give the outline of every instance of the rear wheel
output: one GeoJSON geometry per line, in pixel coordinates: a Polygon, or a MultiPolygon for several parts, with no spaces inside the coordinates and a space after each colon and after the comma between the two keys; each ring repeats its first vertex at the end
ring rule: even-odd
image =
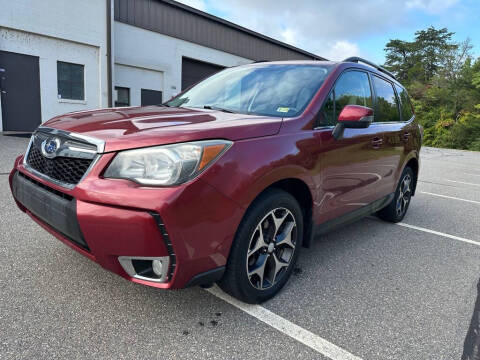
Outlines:
{"type": "Polygon", "coordinates": [[[408,209],[410,202],[412,194],[412,187],[414,183],[414,173],[410,167],[406,167],[403,172],[396,190],[394,198],[390,204],[386,207],[377,212],[378,216],[382,219],[386,221],[393,222],[400,222],[404,217],[408,209]]]}
{"type": "Polygon", "coordinates": [[[225,274],[219,285],[225,291],[245,302],[252,303],[259,303],[272,297],[284,286],[290,276],[296,261],[302,241],[303,227],[303,221],[302,212],[298,203],[292,195],[281,190],[273,189],[264,193],[251,205],[239,227],[231,250],[225,274]]]}

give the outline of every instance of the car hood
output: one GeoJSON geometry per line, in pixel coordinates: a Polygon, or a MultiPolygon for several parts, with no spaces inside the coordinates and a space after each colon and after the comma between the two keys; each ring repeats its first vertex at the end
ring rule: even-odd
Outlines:
{"type": "Polygon", "coordinates": [[[278,133],[282,122],[282,118],[228,113],[212,110],[181,108],[174,108],[157,106],[117,108],[87,111],[69,113],[52,119],[41,126],[63,130],[97,138],[105,141],[105,152],[135,148],[206,139],[221,139],[236,140],[273,135],[278,133]]]}

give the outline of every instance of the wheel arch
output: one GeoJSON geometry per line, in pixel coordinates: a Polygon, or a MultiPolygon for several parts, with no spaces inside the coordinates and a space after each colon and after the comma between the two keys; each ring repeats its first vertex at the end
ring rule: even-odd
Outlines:
{"type": "Polygon", "coordinates": [[[278,180],[272,183],[259,192],[250,205],[251,206],[262,194],[271,189],[280,189],[292,195],[298,202],[302,210],[304,223],[303,240],[303,247],[310,247],[313,239],[313,197],[310,188],[305,181],[298,178],[291,177],[278,180]]]}
{"type": "MultiPolygon", "coordinates": [[[[411,168],[413,172],[415,177],[412,192],[412,196],[415,195],[416,188],[418,179],[419,167],[419,162],[417,158],[418,157],[413,156],[408,160],[407,160],[405,165],[404,168],[409,167],[411,168]]],[[[403,168],[402,171],[403,173],[403,168]]]]}

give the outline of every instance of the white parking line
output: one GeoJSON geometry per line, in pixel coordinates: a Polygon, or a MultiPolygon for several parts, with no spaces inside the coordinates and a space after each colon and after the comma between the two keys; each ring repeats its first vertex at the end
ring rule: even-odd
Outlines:
{"type": "Polygon", "coordinates": [[[457,181],[453,180],[445,179],[447,181],[457,183],[463,184],[476,186],[480,186],[480,184],[476,183],[471,183],[467,182],[457,181]]]}
{"type": "MultiPolygon", "coordinates": [[[[274,313],[260,305],[247,304],[240,301],[223,292],[217,285],[205,290],[219,298],[259,320],[316,351],[332,360],[362,360],[361,358],[350,353],[342,348],[274,313]]],[[[400,222],[395,224],[404,227],[448,238],[478,246],[480,246],[480,241],[476,241],[421,227],[400,222]]],[[[465,201],[469,202],[480,203],[476,201],[452,197],[426,192],[421,192],[426,194],[465,201]]]]}
{"type": "Polygon", "coordinates": [[[418,192],[420,193],[438,197],[449,199],[452,199],[467,202],[471,203],[480,204],[480,201],[471,200],[467,199],[460,198],[449,196],[433,193],[421,191],[418,192]]]}
{"type": "Polygon", "coordinates": [[[292,338],[300,342],[321,354],[333,360],[362,360],[362,359],[307,330],[306,330],[259,305],[246,304],[228,295],[216,286],[206,290],[221,299],[272,327],[292,338]]]}
{"type": "Polygon", "coordinates": [[[400,222],[395,224],[397,225],[417,230],[441,236],[459,241],[471,244],[478,246],[480,246],[480,242],[456,236],[441,232],[436,231],[421,227],[404,223],[400,222]]]}

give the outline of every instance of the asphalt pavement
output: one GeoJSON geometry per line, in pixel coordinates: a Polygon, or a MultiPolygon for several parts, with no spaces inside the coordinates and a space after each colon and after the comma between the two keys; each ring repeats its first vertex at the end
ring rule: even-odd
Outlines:
{"type": "Polygon", "coordinates": [[[0,359],[259,359],[327,359],[323,344],[331,344],[345,352],[329,356],[335,360],[358,359],[432,359],[437,360],[460,359],[474,311],[480,274],[480,153],[445,149],[423,148],[419,182],[417,192],[402,225],[386,223],[372,216],[318,238],[310,249],[303,249],[294,275],[279,296],[259,306],[240,308],[221,298],[199,287],[176,291],[164,291],[131,283],[107,271],[61,243],[38,226],[16,207],[10,194],[7,175],[17,154],[24,152],[29,139],[0,135],[0,359]]]}

